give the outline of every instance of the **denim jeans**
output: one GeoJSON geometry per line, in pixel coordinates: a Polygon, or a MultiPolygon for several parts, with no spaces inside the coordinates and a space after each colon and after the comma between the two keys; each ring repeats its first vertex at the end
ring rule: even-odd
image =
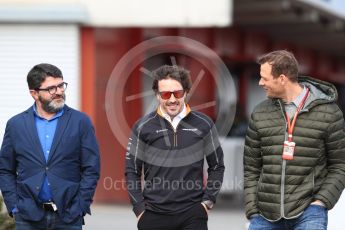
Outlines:
{"type": "Polygon", "coordinates": [[[75,220],[71,223],[64,223],[60,218],[56,212],[45,211],[45,214],[42,220],[38,221],[31,221],[25,220],[21,218],[19,213],[14,215],[16,226],[16,230],[81,230],[82,228],[83,221],[83,217],[80,217],[75,220]]]}
{"type": "Polygon", "coordinates": [[[261,216],[260,215],[256,215],[250,219],[250,223],[249,230],[308,230],[327,230],[328,216],[328,212],[326,208],[322,206],[318,205],[311,205],[305,209],[302,215],[294,219],[282,219],[276,222],[272,222],[268,221],[261,216]]]}

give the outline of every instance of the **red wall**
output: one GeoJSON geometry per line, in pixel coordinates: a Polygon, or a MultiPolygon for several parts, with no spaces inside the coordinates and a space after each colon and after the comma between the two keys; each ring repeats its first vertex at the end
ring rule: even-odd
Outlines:
{"type": "MultiPolygon", "coordinates": [[[[82,28],[81,34],[82,69],[81,75],[82,89],[82,110],[90,115],[94,123],[100,148],[101,158],[101,175],[95,197],[95,201],[110,201],[121,202],[129,200],[124,186],[123,180],[124,176],[124,162],[125,150],[120,144],[112,132],[109,125],[105,109],[105,94],[108,81],[111,74],[117,63],[128,50],[140,42],[141,38],[141,29],[122,29],[82,28]]],[[[132,106],[123,108],[129,125],[133,125],[141,113],[141,105],[140,101],[136,101],[132,106]]],[[[134,91],[138,91],[142,88],[139,79],[140,72],[136,69],[129,77],[126,85],[125,92],[134,91]]]]}

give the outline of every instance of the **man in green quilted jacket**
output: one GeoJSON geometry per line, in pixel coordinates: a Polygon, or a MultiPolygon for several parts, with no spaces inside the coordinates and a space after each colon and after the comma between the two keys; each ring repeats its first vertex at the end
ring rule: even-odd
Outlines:
{"type": "Polygon", "coordinates": [[[247,132],[244,151],[244,184],[246,217],[250,220],[250,230],[263,229],[293,229],[322,230],[327,229],[328,210],[332,209],[338,200],[344,188],[345,180],[345,139],[343,114],[337,105],[337,92],[335,87],[330,83],[308,77],[298,76],[298,63],[293,54],[282,49],[265,54],[257,59],[260,66],[260,79],[259,84],[266,92],[268,99],[257,105],[252,114],[247,132]]]}

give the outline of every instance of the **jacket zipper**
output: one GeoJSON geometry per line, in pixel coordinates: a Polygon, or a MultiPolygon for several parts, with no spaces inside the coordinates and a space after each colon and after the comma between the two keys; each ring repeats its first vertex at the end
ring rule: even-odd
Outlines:
{"type": "MultiPolygon", "coordinates": [[[[175,129],[172,127],[174,131],[174,147],[177,147],[178,145],[177,137],[177,133],[178,127],[179,127],[181,122],[183,119],[181,119],[181,120],[176,127],[176,129],[175,129]]],[[[172,126],[171,123],[170,125],[172,126]]]]}
{"type": "Polygon", "coordinates": [[[177,147],[177,133],[176,135],[177,130],[174,129],[174,147],[177,147]]]}
{"type": "MultiPolygon", "coordinates": [[[[286,160],[283,159],[282,165],[281,182],[281,217],[286,218],[285,215],[285,205],[284,201],[285,197],[285,184],[286,166],[286,160]]],[[[287,125],[286,118],[283,107],[280,100],[278,101],[285,121],[285,136],[284,141],[287,140],[287,125]]],[[[305,109],[305,108],[301,110],[299,114],[300,115],[301,113],[308,112],[308,109],[305,109]]],[[[314,181],[314,178],[313,179],[314,181]]]]}
{"type": "Polygon", "coordinates": [[[177,147],[177,127],[178,129],[179,123],[176,128],[176,129],[174,128],[170,122],[168,122],[170,126],[173,130],[174,134],[173,135],[173,147],[177,147]]]}
{"type": "MultiPolygon", "coordinates": [[[[286,160],[282,159],[283,160],[282,165],[281,182],[281,201],[280,199],[281,205],[281,217],[285,217],[284,198],[285,200],[285,184],[286,166],[286,160]]],[[[286,117],[284,113],[284,110],[282,106],[281,101],[279,101],[279,103],[281,110],[282,111],[285,122],[285,136],[284,141],[287,140],[287,136],[286,134],[287,126],[286,117]]]]}
{"type": "Polygon", "coordinates": [[[174,133],[174,147],[177,147],[178,146],[177,135],[177,131],[180,124],[180,123],[183,119],[178,123],[178,125],[177,125],[175,130],[173,127],[174,133]]]}

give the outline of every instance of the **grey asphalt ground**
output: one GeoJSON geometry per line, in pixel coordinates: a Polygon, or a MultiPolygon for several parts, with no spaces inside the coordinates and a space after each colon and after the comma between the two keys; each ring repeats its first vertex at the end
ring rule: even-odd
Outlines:
{"type": "MultiPolygon", "coordinates": [[[[99,203],[92,204],[92,215],[85,218],[85,224],[84,230],[109,230],[113,229],[126,230],[137,230],[136,226],[137,222],[136,218],[132,210],[130,205],[103,204],[99,203]]],[[[238,197],[234,197],[230,198],[222,198],[218,200],[216,205],[209,215],[208,230],[244,230],[246,223],[246,219],[244,215],[244,211],[242,205],[242,199],[238,197]]]]}
{"type": "MultiPolygon", "coordinates": [[[[97,203],[92,205],[92,216],[86,216],[86,225],[83,230],[136,230],[136,218],[133,213],[130,205],[105,204],[97,203]]],[[[247,221],[244,214],[243,201],[242,196],[224,197],[219,196],[217,202],[217,203],[209,215],[208,230],[246,230],[247,221]]],[[[345,192],[336,205],[328,214],[328,230],[345,230],[344,226],[345,196],[345,192]]]]}

